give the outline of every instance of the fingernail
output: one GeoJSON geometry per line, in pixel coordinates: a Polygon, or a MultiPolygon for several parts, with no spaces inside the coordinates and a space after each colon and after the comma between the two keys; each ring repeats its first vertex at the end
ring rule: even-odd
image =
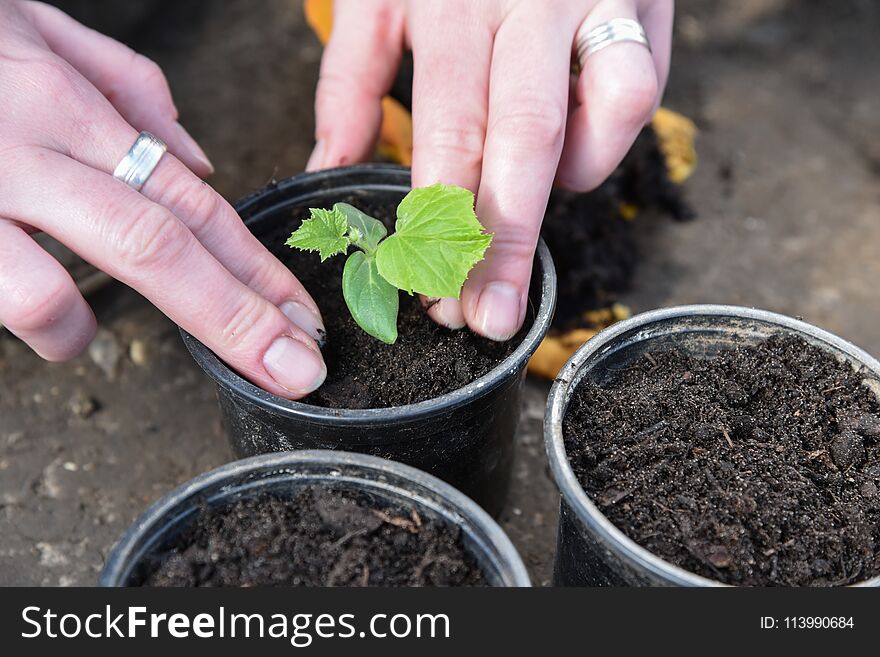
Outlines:
{"type": "Polygon", "coordinates": [[[319,346],[323,346],[326,335],[326,331],[322,321],[319,316],[303,304],[295,301],[288,301],[281,304],[279,308],[289,320],[308,334],[317,342],[319,346]]]}
{"type": "Polygon", "coordinates": [[[215,169],[205,153],[194,139],[185,129],[180,123],[175,123],[177,131],[183,147],[192,158],[197,161],[209,170],[209,173],[213,173],[215,169]]]}
{"type": "Polygon", "coordinates": [[[322,140],[318,140],[312,152],[306,165],[306,171],[314,171],[320,169],[323,163],[323,158],[325,147],[325,142],[322,140]]]}
{"type": "Polygon", "coordinates": [[[457,330],[463,328],[466,324],[466,322],[460,301],[452,298],[428,299],[428,314],[437,323],[450,329],[457,330]]]}
{"type": "Polygon", "coordinates": [[[318,388],[324,381],[326,377],[326,367],[323,361],[315,351],[299,341],[286,336],[281,336],[275,340],[266,352],[263,359],[263,364],[267,371],[278,384],[291,392],[299,394],[308,394],[318,388]]]}
{"type": "Polygon", "coordinates": [[[488,338],[499,341],[507,340],[517,333],[521,324],[521,312],[522,298],[518,288],[507,282],[497,281],[488,284],[484,287],[480,295],[475,316],[475,322],[478,332],[488,338]]]}

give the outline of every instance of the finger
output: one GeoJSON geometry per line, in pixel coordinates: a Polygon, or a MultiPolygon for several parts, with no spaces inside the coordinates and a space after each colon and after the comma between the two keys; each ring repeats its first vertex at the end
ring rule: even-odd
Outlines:
{"type": "MultiPolygon", "coordinates": [[[[324,326],[317,306],[293,274],[273,256],[248,230],[232,207],[208,185],[196,176],[171,154],[166,154],[141,190],[143,195],[168,209],[186,225],[199,242],[237,278],[280,308],[295,323],[315,339],[322,339],[324,326]]],[[[112,172],[137,136],[137,132],[123,120],[109,102],[75,72],[54,74],[52,85],[60,87],[53,92],[62,97],[76,99],[68,104],[68,113],[77,130],[55,130],[54,139],[47,141],[47,146],[61,149],[72,158],[102,172],[112,172]]]]}
{"type": "Polygon", "coordinates": [[[79,23],[57,8],[38,2],[28,2],[23,5],[34,25],[51,49],[75,68],[99,90],[132,126],[155,134],[168,144],[170,151],[177,155],[192,171],[201,176],[208,176],[214,169],[204,152],[177,120],[178,116],[166,78],[157,64],[126,46],[79,23]]]}
{"type": "MultiPolygon", "coordinates": [[[[488,110],[488,92],[493,36],[489,25],[475,18],[482,10],[469,0],[455,0],[442,3],[415,3],[410,21],[414,65],[413,84],[413,150],[412,181],[415,188],[439,182],[464,187],[476,193],[479,187],[488,110]]],[[[455,299],[432,299],[423,301],[431,317],[440,324],[452,328],[463,328],[465,321],[460,302],[455,299]]]]}
{"type": "MultiPolygon", "coordinates": [[[[654,61],[649,50],[639,43],[622,42],[614,44],[588,56],[584,62],[575,90],[574,109],[570,116],[557,181],[562,186],[577,191],[589,191],[603,182],[620,163],[641,130],[652,115],[658,98],[658,80],[654,61]]],[[[614,18],[638,18],[633,0],[603,0],[591,12],[578,31],[579,35],[585,34],[598,25],[614,18]]]]}
{"type": "Polygon", "coordinates": [[[567,105],[571,39],[578,19],[562,12],[543,12],[530,3],[525,3],[526,10],[514,10],[497,31],[492,58],[488,126],[481,181],[477,201],[477,215],[494,237],[485,259],[471,273],[462,293],[462,302],[468,325],[478,333],[495,340],[507,340],[515,334],[523,322],[533,258],[541,223],[562,147],[567,105]],[[541,21],[541,30],[533,29],[541,21]]]}
{"type": "Polygon", "coordinates": [[[316,145],[307,165],[307,171],[350,164],[367,159],[371,154],[381,122],[381,100],[391,87],[398,68],[403,48],[404,23],[401,3],[386,0],[335,0],[334,5],[334,26],[323,55],[316,97],[316,145]]]}
{"type": "Polygon", "coordinates": [[[79,292],[69,273],[19,227],[0,218],[0,323],[25,342],[38,354],[46,360],[59,361],[69,360],[81,352],[94,337],[96,326],[94,314],[79,292]]]}
{"type": "Polygon", "coordinates": [[[320,386],[327,372],[315,341],[285,317],[280,310],[229,273],[173,214],[113,178],[47,149],[34,149],[30,152],[20,151],[0,168],[0,213],[42,229],[98,267],[142,293],[175,322],[201,340],[241,374],[268,391],[288,398],[299,398],[320,386]]]}

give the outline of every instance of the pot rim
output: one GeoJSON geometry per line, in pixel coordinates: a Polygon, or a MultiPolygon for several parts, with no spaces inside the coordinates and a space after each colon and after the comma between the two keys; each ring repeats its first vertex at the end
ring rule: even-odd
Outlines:
{"type": "MultiPolygon", "coordinates": [[[[198,475],[171,490],[156,501],[135,520],[112,550],[99,577],[98,586],[125,586],[121,579],[131,571],[130,561],[135,557],[142,537],[150,533],[186,499],[193,499],[199,492],[227,482],[232,484],[240,477],[249,473],[276,470],[281,471],[294,469],[301,464],[316,464],[328,466],[352,466],[381,475],[393,476],[431,491],[450,505],[461,518],[483,534],[487,548],[494,548],[498,556],[487,555],[507,569],[505,587],[531,587],[526,567],[511,540],[496,522],[476,503],[459,490],[422,470],[394,461],[365,454],[333,450],[301,450],[294,451],[268,453],[233,461],[198,475]]],[[[402,488],[389,483],[384,484],[355,475],[347,478],[351,481],[362,481],[367,489],[400,491],[402,488]]],[[[418,504],[425,505],[420,496],[413,496],[408,497],[418,504]]],[[[332,475],[314,477],[317,482],[330,480],[332,475]]]]}
{"type": "MultiPolygon", "coordinates": [[[[411,420],[454,410],[476,397],[491,391],[524,365],[534,353],[550,328],[557,300],[557,277],[552,258],[543,239],[539,239],[536,250],[536,259],[540,264],[540,301],[531,327],[521,342],[511,354],[488,372],[465,386],[434,398],[411,404],[380,408],[354,409],[327,408],[285,399],[263,390],[240,376],[219,359],[211,350],[189,333],[180,328],[185,345],[200,367],[219,385],[263,409],[276,414],[314,422],[350,426],[411,420]]],[[[276,182],[243,198],[234,206],[238,212],[243,212],[270,193],[280,190],[311,194],[329,191],[327,187],[315,189],[312,183],[357,174],[387,175],[396,177],[386,188],[397,190],[409,175],[409,168],[394,165],[380,164],[363,164],[301,174],[276,182]]],[[[349,183],[347,188],[362,189],[349,183]]],[[[376,183],[370,183],[374,188],[383,186],[376,183]]]]}
{"type": "MultiPolygon", "coordinates": [[[[557,376],[549,393],[544,421],[545,446],[554,478],[565,501],[582,523],[610,549],[632,565],[677,586],[731,586],[722,582],[698,575],[665,560],[639,545],[620,530],[600,511],[580,485],[566,455],[562,426],[570,395],[579,382],[577,375],[583,365],[595,355],[607,350],[623,335],[636,329],[645,328],[660,321],[699,316],[712,317],[732,317],[762,322],[811,338],[813,342],[824,343],[846,354],[880,377],[880,362],[860,348],[832,333],[803,321],[770,311],[730,305],[698,304],[671,307],[642,313],[608,327],[589,340],[573,354],[557,376]]],[[[880,575],[851,585],[859,587],[880,587],[880,575]]]]}

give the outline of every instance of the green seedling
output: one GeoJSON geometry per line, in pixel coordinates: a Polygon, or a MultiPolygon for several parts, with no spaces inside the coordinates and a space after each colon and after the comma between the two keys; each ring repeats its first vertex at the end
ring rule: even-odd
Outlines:
{"type": "Polygon", "coordinates": [[[410,191],[398,206],[394,233],[390,236],[382,222],[345,203],[336,203],[331,210],[312,208],[310,217],[285,241],[292,248],[318,253],[322,262],[335,255],[346,253],[351,246],[357,249],[348,256],[344,266],[342,285],[345,302],[357,324],[369,334],[391,345],[397,340],[398,290],[434,298],[447,297],[458,298],[470,270],[483,258],[493,236],[485,233],[474,212],[474,194],[464,188],[437,184],[410,191]]]}

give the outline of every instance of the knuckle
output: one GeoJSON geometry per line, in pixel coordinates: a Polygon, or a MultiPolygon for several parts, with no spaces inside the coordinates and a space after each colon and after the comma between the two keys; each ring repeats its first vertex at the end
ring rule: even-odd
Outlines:
{"type": "Polygon", "coordinates": [[[156,62],[138,52],[133,55],[133,65],[142,81],[144,83],[158,86],[168,90],[168,84],[162,68],[156,62]]]}
{"type": "Polygon", "coordinates": [[[36,84],[47,93],[55,97],[64,97],[70,95],[74,85],[74,78],[71,70],[60,59],[39,57],[30,61],[28,67],[30,75],[36,84]]]}
{"type": "Polygon", "coordinates": [[[350,78],[343,73],[334,70],[327,67],[322,67],[316,90],[316,103],[320,106],[325,105],[331,108],[338,103],[348,103],[347,97],[359,91],[359,82],[350,78]]]}
{"type": "Polygon", "coordinates": [[[147,57],[139,53],[134,53],[134,64],[143,84],[146,88],[151,89],[157,99],[170,110],[174,109],[171,93],[170,86],[162,68],[155,62],[147,57]]]}
{"type": "Polygon", "coordinates": [[[169,184],[158,202],[176,214],[186,218],[186,224],[195,235],[202,235],[206,231],[217,227],[211,225],[218,216],[223,200],[209,185],[189,174],[182,174],[169,184]]]}
{"type": "Polygon", "coordinates": [[[95,98],[90,92],[90,85],[86,84],[78,73],[66,62],[56,57],[46,57],[40,56],[29,61],[27,68],[28,86],[33,88],[33,93],[28,95],[30,108],[34,117],[44,120],[51,117],[50,125],[55,125],[59,122],[55,107],[64,107],[65,125],[73,126],[75,130],[84,130],[95,123],[95,98]]]}
{"type": "Polygon", "coordinates": [[[250,258],[240,273],[240,278],[244,284],[261,294],[275,296],[280,296],[279,291],[290,287],[289,280],[292,274],[272,256],[267,253],[261,253],[256,257],[250,258]]]}
{"type": "Polygon", "coordinates": [[[524,98],[517,102],[517,107],[498,117],[493,126],[493,133],[501,139],[515,141],[528,147],[545,150],[555,148],[561,144],[564,135],[567,112],[561,104],[543,98],[524,98]]]}
{"type": "Polygon", "coordinates": [[[192,237],[183,225],[170,213],[162,207],[150,205],[135,212],[127,222],[114,221],[118,228],[114,246],[116,261],[124,268],[134,273],[161,270],[185,257],[185,251],[191,247],[192,237]]]}
{"type": "Polygon", "coordinates": [[[539,231],[537,229],[533,230],[530,225],[526,225],[510,220],[503,220],[492,224],[493,236],[491,249],[494,253],[507,259],[524,260],[532,260],[537,243],[539,231]]]}
{"type": "Polygon", "coordinates": [[[433,158],[438,158],[448,157],[455,160],[456,165],[468,170],[474,168],[479,169],[482,162],[485,139],[485,134],[481,125],[477,122],[464,118],[459,118],[445,124],[432,127],[425,136],[425,145],[433,158]]]}
{"type": "Polygon", "coordinates": [[[636,123],[644,122],[648,118],[654,107],[659,92],[656,74],[644,74],[625,78],[618,77],[607,84],[601,97],[601,102],[616,116],[627,122],[636,123]]]}
{"type": "Polygon", "coordinates": [[[6,309],[8,313],[10,327],[21,332],[30,332],[45,329],[61,319],[65,312],[71,306],[72,294],[70,283],[60,276],[41,283],[39,289],[31,287],[27,288],[20,288],[18,292],[9,295],[10,307],[6,309]]]}
{"type": "Polygon", "coordinates": [[[268,303],[256,294],[244,294],[234,303],[230,305],[225,315],[221,317],[217,337],[221,344],[228,348],[235,346],[242,348],[250,348],[254,351],[261,336],[265,335],[274,321],[268,303]]]}

